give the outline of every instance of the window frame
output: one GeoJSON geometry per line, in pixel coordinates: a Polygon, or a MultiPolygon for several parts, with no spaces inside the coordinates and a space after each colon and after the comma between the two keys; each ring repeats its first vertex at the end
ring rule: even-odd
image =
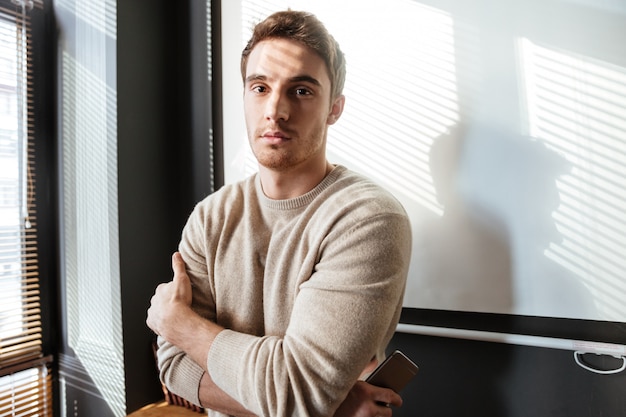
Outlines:
{"type": "MultiPolygon", "coordinates": [[[[0,375],[18,375],[29,369],[39,370],[39,388],[42,384],[49,385],[50,391],[46,390],[44,401],[49,405],[51,399],[50,415],[57,415],[59,409],[58,400],[58,390],[55,386],[56,335],[54,329],[58,321],[57,289],[58,275],[56,248],[57,235],[56,218],[57,214],[56,193],[56,179],[54,113],[54,57],[55,33],[51,2],[44,0],[23,0],[26,4],[29,24],[29,36],[27,41],[29,46],[28,69],[29,84],[28,95],[28,110],[30,114],[28,121],[28,155],[32,178],[36,179],[36,186],[29,213],[36,221],[36,235],[35,239],[39,285],[39,307],[41,311],[41,352],[35,357],[5,366],[0,365],[0,375]]],[[[16,0],[0,0],[0,8],[17,13],[21,7],[16,0]]]]}

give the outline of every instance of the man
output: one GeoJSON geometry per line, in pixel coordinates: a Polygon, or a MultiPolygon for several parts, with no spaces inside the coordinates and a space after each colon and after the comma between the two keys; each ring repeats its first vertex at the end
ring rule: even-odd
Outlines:
{"type": "Polygon", "coordinates": [[[399,319],[410,255],[410,227],[407,215],[395,198],[367,179],[341,166],[332,166],[326,159],[327,129],[341,117],[345,100],[342,94],[346,63],[337,43],[313,14],[289,11],[274,14],[258,24],[242,55],[241,69],[244,82],[244,106],[249,142],[259,165],[259,173],[237,184],[227,185],[198,204],[185,226],[179,250],[173,257],[174,280],[157,288],[148,312],[147,325],[160,336],[158,356],[162,379],[171,391],[209,409],[210,416],[392,416],[391,406],[401,406],[401,398],[391,390],[372,386],[358,379],[380,363],[399,319]]]}

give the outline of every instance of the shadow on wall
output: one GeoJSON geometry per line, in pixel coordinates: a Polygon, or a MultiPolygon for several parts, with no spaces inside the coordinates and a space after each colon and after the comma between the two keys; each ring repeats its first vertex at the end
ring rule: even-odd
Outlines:
{"type": "Polygon", "coordinates": [[[414,255],[419,272],[418,277],[411,277],[413,292],[409,296],[418,306],[425,308],[456,310],[510,312],[513,305],[511,282],[511,258],[508,235],[502,221],[486,208],[470,206],[460,193],[458,181],[463,157],[465,136],[463,126],[458,126],[436,139],[430,150],[430,169],[438,201],[443,207],[443,213],[441,217],[418,226],[419,230],[415,235],[417,239],[414,243],[414,255]]]}
{"type": "Polygon", "coordinates": [[[556,305],[573,317],[592,308],[592,298],[583,284],[567,270],[547,258],[544,253],[551,243],[561,242],[562,238],[552,216],[560,203],[556,180],[571,170],[567,161],[536,138],[512,135],[483,128],[466,129],[466,125],[460,124],[435,140],[430,150],[430,169],[438,200],[443,207],[442,217],[416,225],[414,251],[418,274],[411,279],[408,296],[421,308],[500,313],[505,314],[518,313],[519,301],[515,294],[523,295],[524,302],[547,306],[556,305]],[[522,280],[518,277],[534,277],[522,280]]]}

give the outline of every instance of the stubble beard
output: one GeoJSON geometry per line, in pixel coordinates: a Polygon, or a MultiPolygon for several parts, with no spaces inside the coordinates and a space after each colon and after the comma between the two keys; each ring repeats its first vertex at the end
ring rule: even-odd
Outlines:
{"type": "MultiPolygon", "coordinates": [[[[252,145],[253,153],[259,164],[264,167],[276,171],[287,171],[301,164],[318,152],[323,145],[323,129],[316,129],[309,137],[303,140],[293,132],[289,131],[290,143],[286,145],[274,145],[264,146],[260,149],[252,145]]],[[[253,137],[258,138],[258,134],[253,137]]]]}
{"type": "Polygon", "coordinates": [[[291,153],[284,150],[279,149],[279,146],[273,145],[258,151],[254,151],[255,156],[259,164],[266,168],[273,170],[280,171],[286,170],[296,162],[296,160],[291,153]]]}

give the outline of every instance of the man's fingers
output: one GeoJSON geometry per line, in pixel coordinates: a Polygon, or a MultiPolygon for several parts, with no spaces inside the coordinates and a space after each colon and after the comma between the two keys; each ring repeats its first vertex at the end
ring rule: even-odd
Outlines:
{"type": "Polygon", "coordinates": [[[403,402],[401,396],[393,391],[387,389],[382,395],[377,398],[377,404],[382,405],[386,407],[390,407],[392,406],[397,407],[401,407],[403,402]]]}
{"type": "Polygon", "coordinates": [[[402,397],[391,389],[380,387],[375,386],[370,384],[369,387],[371,391],[371,397],[378,406],[387,408],[394,407],[398,407],[402,406],[402,397]]]}

